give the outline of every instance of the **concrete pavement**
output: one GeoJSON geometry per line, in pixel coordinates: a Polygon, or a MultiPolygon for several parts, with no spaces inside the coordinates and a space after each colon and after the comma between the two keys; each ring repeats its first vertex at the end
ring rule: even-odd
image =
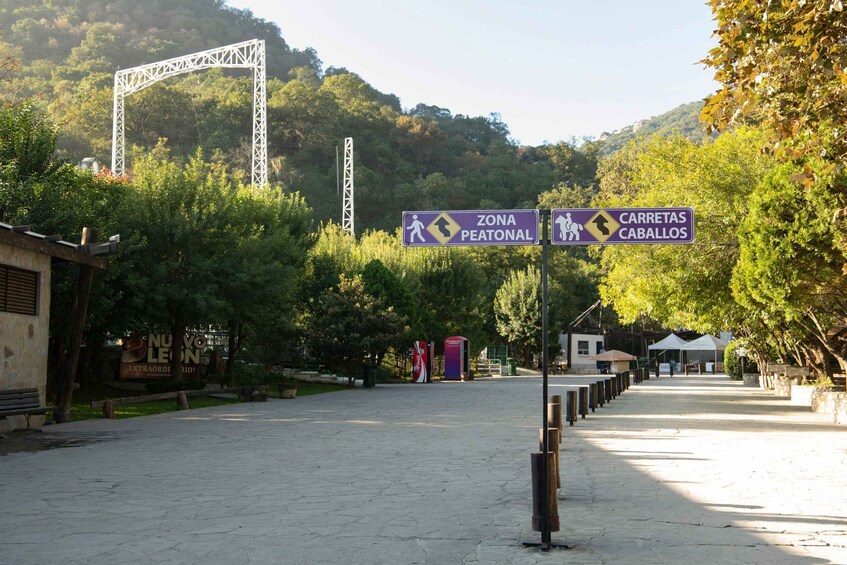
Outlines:
{"type": "MultiPolygon", "coordinates": [[[[96,420],[46,427],[43,434],[16,436],[0,450],[0,518],[0,564],[84,563],[361,564],[712,563],[847,563],[847,496],[843,488],[847,457],[846,431],[826,418],[720,376],[654,379],[636,386],[565,431],[559,511],[563,530],[553,536],[573,548],[545,552],[519,544],[531,535],[530,451],[536,449],[541,413],[541,379],[522,377],[424,385],[389,385],[265,403],[234,405],[116,421],[96,420]],[[51,450],[9,452],[20,446],[54,445],[51,450]]],[[[581,377],[551,377],[550,395],[561,385],[585,382],[581,377]]]]}

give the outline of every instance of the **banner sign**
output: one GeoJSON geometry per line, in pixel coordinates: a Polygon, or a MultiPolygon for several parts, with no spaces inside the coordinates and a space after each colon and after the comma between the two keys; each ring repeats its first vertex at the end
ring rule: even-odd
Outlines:
{"type": "Polygon", "coordinates": [[[555,209],[551,211],[552,231],[551,244],[558,245],[629,244],[685,244],[694,242],[694,216],[692,208],[629,208],[607,209],[555,209]]]}
{"type": "MultiPolygon", "coordinates": [[[[166,379],[171,378],[170,360],[171,362],[173,338],[171,334],[153,333],[145,335],[134,335],[123,342],[120,369],[120,379],[166,379]]],[[[203,336],[194,334],[184,334],[183,339],[182,362],[182,373],[185,378],[195,378],[199,375],[198,370],[202,349],[206,348],[206,340],[203,336]]]]}
{"type": "Polygon", "coordinates": [[[507,245],[533,245],[539,243],[539,210],[462,210],[460,211],[408,211],[403,213],[403,246],[484,246],[507,245]]]}

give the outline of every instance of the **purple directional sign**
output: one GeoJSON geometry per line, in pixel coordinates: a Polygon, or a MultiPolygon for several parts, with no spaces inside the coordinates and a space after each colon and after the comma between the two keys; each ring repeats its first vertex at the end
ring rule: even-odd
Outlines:
{"type": "Polygon", "coordinates": [[[694,242],[694,216],[692,208],[621,208],[599,209],[555,209],[551,211],[552,232],[551,243],[557,245],[629,244],[685,244],[694,242]]]}
{"type": "Polygon", "coordinates": [[[461,210],[459,211],[407,211],[403,213],[403,246],[485,246],[508,245],[531,245],[539,243],[539,210],[461,210]]]}

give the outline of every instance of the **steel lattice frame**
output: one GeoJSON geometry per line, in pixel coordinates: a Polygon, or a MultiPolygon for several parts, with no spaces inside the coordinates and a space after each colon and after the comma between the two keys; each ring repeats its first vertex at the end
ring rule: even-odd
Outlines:
{"type": "Polygon", "coordinates": [[[355,236],[354,225],[354,178],[353,155],[353,138],[349,137],[344,139],[344,169],[343,192],[343,206],[342,229],[352,236],[355,236]]]}
{"type": "Polygon", "coordinates": [[[216,67],[231,68],[248,68],[253,70],[253,126],[252,149],[252,186],[264,186],[267,182],[267,139],[265,41],[256,39],[118,71],[114,79],[113,140],[112,149],[112,171],[119,175],[125,174],[125,138],[124,129],[125,119],[124,98],[161,80],[193,71],[216,67]]]}

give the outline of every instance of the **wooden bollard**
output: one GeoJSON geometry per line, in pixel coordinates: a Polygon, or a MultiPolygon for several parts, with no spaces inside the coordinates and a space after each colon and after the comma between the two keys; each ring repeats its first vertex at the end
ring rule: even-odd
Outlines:
{"type": "MultiPolygon", "coordinates": [[[[559,406],[563,405],[562,400],[562,396],[560,395],[552,395],[550,401],[550,403],[555,403],[561,405],[559,406]]],[[[559,428],[560,434],[560,438],[561,440],[561,435],[563,431],[562,421],[560,419],[559,428]]]]}
{"type": "Polygon", "coordinates": [[[102,408],[104,417],[111,419],[116,419],[113,405],[111,401],[108,400],[104,402],[102,408]]]}
{"type": "Polygon", "coordinates": [[[186,393],[183,391],[179,391],[177,397],[177,403],[178,407],[182,410],[186,410],[190,408],[187,397],[186,393]]]}
{"type": "Polygon", "coordinates": [[[588,398],[589,394],[588,387],[584,386],[580,386],[578,390],[579,406],[579,413],[582,419],[585,419],[588,413],[588,398]]]}
{"type": "MultiPolygon", "coordinates": [[[[549,428],[554,428],[558,430],[562,429],[562,403],[554,403],[550,402],[547,407],[547,419],[549,428]]],[[[560,433],[559,442],[561,444],[562,438],[560,433]]]]}
{"type": "MultiPolygon", "coordinates": [[[[533,531],[542,531],[543,508],[542,503],[542,493],[546,492],[549,526],[549,531],[556,532],[560,530],[556,488],[551,471],[548,477],[547,484],[544,484],[544,469],[545,461],[543,452],[539,453],[531,453],[532,473],[532,498],[533,504],[532,527],[533,531]]],[[[554,452],[548,452],[547,469],[552,469],[554,456],[554,452]]]]}
{"type": "Polygon", "coordinates": [[[566,394],[567,399],[566,402],[567,413],[566,416],[569,426],[573,426],[577,418],[578,402],[577,391],[569,390],[566,394]]]}
{"type": "Polygon", "coordinates": [[[589,406],[592,413],[595,412],[598,401],[597,387],[597,383],[595,382],[589,384],[589,406]]]}
{"type": "Polygon", "coordinates": [[[606,402],[611,402],[613,397],[612,388],[612,379],[604,379],[605,391],[605,398],[606,402]]]}
{"type": "Polygon", "coordinates": [[[597,388],[597,403],[600,407],[604,406],[606,397],[605,392],[605,380],[595,381],[597,388]]]}
{"type": "MultiPolygon", "coordinates": [[[[548,427],[548,452],[552,452],[555,454],[554,461],[554,468],[553,472],[555,477],[557,488],[561,488],[560,469],[559,463],[560,457],[560,451],[559,446],[561,434],[557,429],[548,427]]],[[[539,428],[539,450],[543,452],[543,428],[539,428]]]]}

